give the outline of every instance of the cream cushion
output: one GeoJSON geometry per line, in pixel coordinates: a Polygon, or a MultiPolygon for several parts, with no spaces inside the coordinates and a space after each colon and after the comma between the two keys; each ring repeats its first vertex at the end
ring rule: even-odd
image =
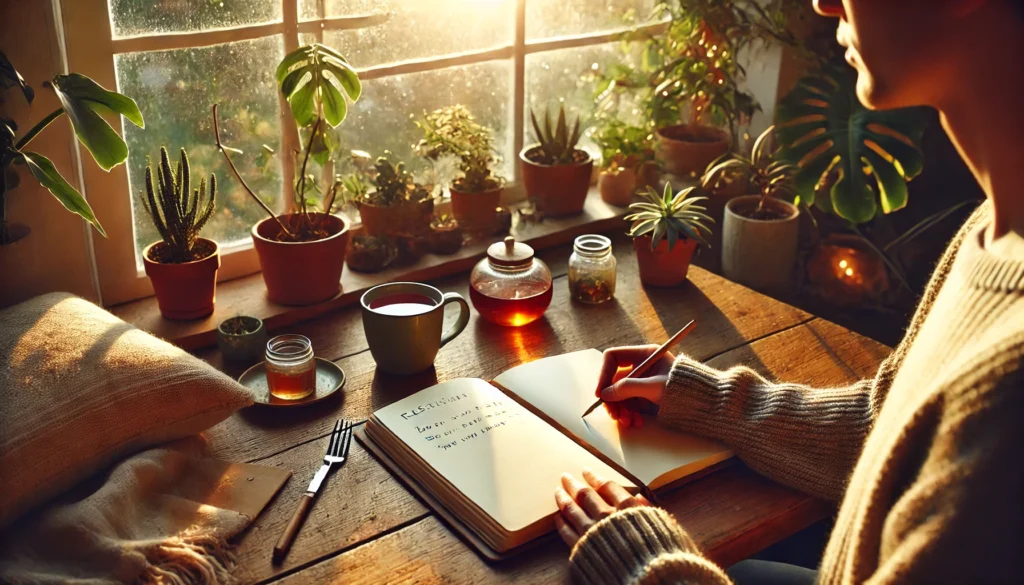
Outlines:
{"type": "Polygon", "coordinates": [[[199,433],[253,402],[250,394],[235,381],[191,355],[124,322],[91,303],[63,292],[41,296],[0,311],[0,527],[119,458],[164,442],[199,433]]]}

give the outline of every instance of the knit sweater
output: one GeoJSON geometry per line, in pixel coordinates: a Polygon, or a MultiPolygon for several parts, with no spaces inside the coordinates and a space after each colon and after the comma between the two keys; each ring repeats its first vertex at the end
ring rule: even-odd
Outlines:
{"type": "MultiPolygon", "coordinates": [[[[819,569],[819,584],[996,584],[1021,582],[1024,517],[1024,382],[1024,260],[998,258],[983,247],[983,233],[991,212],[987,202],[966,222],[941,259],[902,342],[881,365],[875,377],[844,388],[812,389],[797,384],[773,383],[746,367],[718,370],[681,356],[670,374],[658,417],[666,425],[722,440],[750,467],[777,481],[819,497],[841,501],[836,523],[819,569]]],[[[604,518],[584,534],[571,553],[571,571],[577,582],[652,584],[728,584],[729,578],[705,557],[669,514],[656,508],[632,508],[604,518]]]]}

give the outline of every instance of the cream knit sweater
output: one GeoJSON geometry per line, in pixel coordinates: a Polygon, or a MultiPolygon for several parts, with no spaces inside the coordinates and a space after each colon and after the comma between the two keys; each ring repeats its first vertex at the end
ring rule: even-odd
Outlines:
{"type": "MultiPolygon", "coordinates": [[[[1024,261],[999,258],[985,250],[981,242],[990,207],[985,203],[966,223],[941,259],[903,341],[881,365],[876,377],[843,388],[813,389],[794,384],[772,383],[744,366],[721,372],[681,356],[672,370],[658,418],[669,425],[722,440],[750,467],[775,480],[820,497],[843,501],[819,571],[820,584],[995,584],[1024,582],[1024,269],[1024,261]]],[[[656,508],[632,508],[603,519],[586,533],[571,553],[571,570],[576,581],[588,583],[685,584],[727,584],[730,579],[704,556],[669,514],[656,508]]]]}

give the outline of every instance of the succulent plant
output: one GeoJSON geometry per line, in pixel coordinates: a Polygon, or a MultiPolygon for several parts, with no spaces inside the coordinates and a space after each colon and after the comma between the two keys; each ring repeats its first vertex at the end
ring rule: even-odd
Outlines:
{"type": "Polygon", "coordinates": [[[216,177],[211,174],[209,196],[206,191],[206,179],[201,179],[198,189],[191,189],[189,163],[185,149],[180,149],[180,161],[172,172],[166,148],[161,148],[161,158],[157,173],[158,190],[154,188],[152,168],[147,166],[145,174],[146,197],[140,197],[143,206],[160,234],[164,244],[160,260],[167,263],[181,263],[195,260],[204,255],[197,247],[199,233],[212,215],[215,207],[216,177]]]}
{"type": "Polygon", "coordinates": [[[741,180],[746,179],[751,187],[757,190],[761,197],[752,217],[757,218],[765,214],[768,197],[792,199],[796,196],[796,192],[793,179],[798,167],[775,159],[768,147],[768,138],[772,133],[775,126],[770,126],[756,139],[749,158],[738,154],[727,154],[711,164],[702,177],[702,185],[706,190],[719,186],[723,180],[741,180]]]}
{"type": "Polygon", "coordinates": [[[691,196],[697,191],[695,187],[686,188],[674,194],[671,183],[667,183],[661,196],[652,186],[639,193],[642,201],[630,205],[631,214],[626,216],[625,220],[633,222],[627,234],[633,238],[650,235],[652,239],[652,249],[656,248],[662,239],[667,237],[668,244],[670,251],[681,237],[691,239],[710,248],[703,234],[712,232],[704,222],[714,223],[713,219],[703,212],[707,210],[701,203],[706,197],[691,196]]]}
{"type": "Polygon", "coordinates": [[[574,158],[582,131],[578,116],[574,121],[570,132],[563,104],[560,108],[559,115],[554,130],[552,130],[552,119],[549,111],[545,111],[544,124],[543,128],[539,125],[536,117],[531,108],[530,116],[535,138],[539,144],[541,160],[536,161],[544,164],[561,165],[576,163],[574,158]]]}

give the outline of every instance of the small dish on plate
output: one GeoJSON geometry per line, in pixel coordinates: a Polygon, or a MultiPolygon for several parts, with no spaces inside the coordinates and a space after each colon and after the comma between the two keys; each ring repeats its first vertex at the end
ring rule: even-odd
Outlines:
{"type": "Polygon", "coordinates": [[[270,393],[266,375],[265,363],[261,362],[246,370],[239,378],[239,382],[252,392],[256,404],[277,407],[292,407],[303,406],[319,402],[333,395],[344,386],[346,379],[344,371],[335,363],[322,358],[316,358],[316,391],[303,399],[295,400],[287,400],[276,397],[270,393]]]}

